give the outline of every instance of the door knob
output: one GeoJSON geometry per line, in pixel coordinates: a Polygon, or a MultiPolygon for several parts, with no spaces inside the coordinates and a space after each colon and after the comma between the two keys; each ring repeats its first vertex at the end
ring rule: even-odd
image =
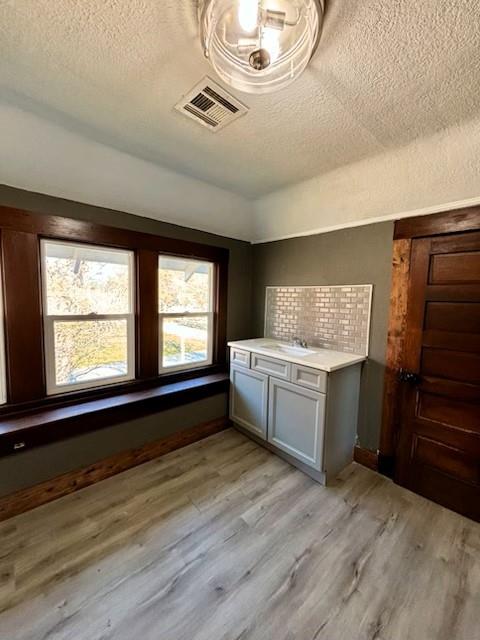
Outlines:
{"type": "Polygon", "coordinates": [[[398,379],[399,381],[408,383],[414,386],[420,384],[421,380],[421,376],[414,372],[401,368],[398,372],[398,379]]]}

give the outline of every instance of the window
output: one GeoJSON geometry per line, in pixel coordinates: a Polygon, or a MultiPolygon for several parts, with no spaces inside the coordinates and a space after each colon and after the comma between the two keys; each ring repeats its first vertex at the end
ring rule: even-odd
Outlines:
{"type": "Polygon", "coordinates": [[[97,246],[49,240],[41,240],[44,320],[45,360],[48,394],[87,388],[134,379],[134,357],[133,251],[120,250],[97,246]]]}
{"type": "Polygon", "coordinates": [[[145,403],[149,390],[173,382],[221,372],[226,363],[226,334],[229,250],[222,247],[50,215],[41,215],[0,206],[0,415],[14,416],[27,410],[34,412],[57,404],[59,395],[63,406],[74,406],[88,399],[118,397],[119,406],[137,402],[134,394],[146,392],[145,403]]]}
{"type": "Polygon", "coordinates": [[[176,371],[212,364],[213,339],[213,263],[161,255],[159,260],[159,372],[176,371]]]}

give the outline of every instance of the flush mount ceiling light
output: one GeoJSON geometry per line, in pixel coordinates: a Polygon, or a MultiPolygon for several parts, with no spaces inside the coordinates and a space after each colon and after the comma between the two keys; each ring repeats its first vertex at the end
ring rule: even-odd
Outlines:
{"type": "Polygon", "coordinates": [[[199,13],[201,37],[205,55],[224,82],[242,91],[253,93],[266,93],[278,90],[293,82],[305,69],[317,46],[323,18],[324,0],[200,0],[199,13]]]}

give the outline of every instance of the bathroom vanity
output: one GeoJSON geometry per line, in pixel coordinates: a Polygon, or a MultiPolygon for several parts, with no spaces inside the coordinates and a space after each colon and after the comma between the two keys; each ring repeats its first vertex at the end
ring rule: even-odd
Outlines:
{"type": "Polygon", "coordinates": [[[318,348],[305,348],[266,338],[230,342],[230,418],[240,430],[304,471],[316,480],[324,484],[330,483],[341,470],[352,461],[356,437],[360,384],[361,363],[365,360],[365,356],[318,348]]]}

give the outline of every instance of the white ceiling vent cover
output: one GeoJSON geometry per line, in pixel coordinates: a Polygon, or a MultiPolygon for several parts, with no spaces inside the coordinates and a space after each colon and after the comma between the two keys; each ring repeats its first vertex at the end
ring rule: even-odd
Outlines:
{"type": "Polygon", "coordinates": [[[190,118],[214,132],[218,131],[248,112],[248,108],[238,100],[209,78],[210,77],[206,77],[200,82],[175,105],[175,109],[190,118]]]}

